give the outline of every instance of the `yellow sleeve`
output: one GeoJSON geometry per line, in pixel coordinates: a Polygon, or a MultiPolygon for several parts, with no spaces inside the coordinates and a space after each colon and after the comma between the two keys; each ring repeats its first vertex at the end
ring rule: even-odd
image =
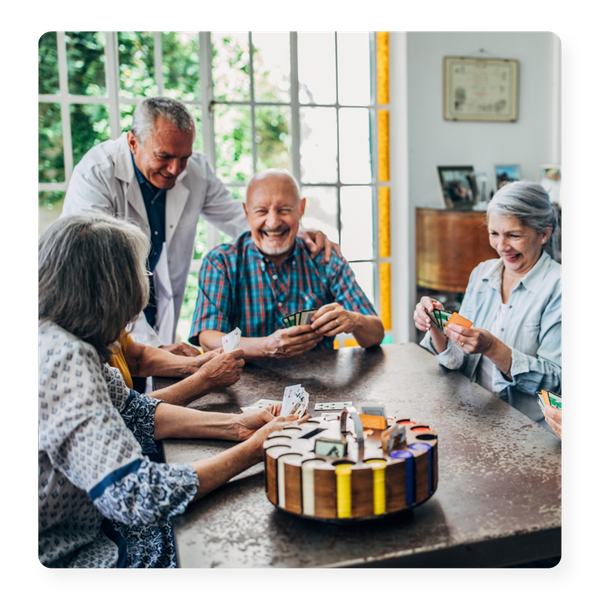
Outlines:
{"type": "Polygon", "coordinates": [[[124,355],[127,350],[132,344],[132,339],[125,329],[123,331],[118,341],[121,348],[113,354],[108,363],[111,366],[119,369],[127,387],[131,389],[133,388],[133,381],[124,355]]]}

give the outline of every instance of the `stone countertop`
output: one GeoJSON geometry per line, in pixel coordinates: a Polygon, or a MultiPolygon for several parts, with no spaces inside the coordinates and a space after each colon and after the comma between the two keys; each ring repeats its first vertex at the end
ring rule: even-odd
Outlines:
{"type": "MultiPolygon", "coordinates": [[[[315,416],[314,402],[351,401],[358,410],[362,405],[384,405],[388,415],[425,421],[439,433],[439,484],[433,498],[414,508],[383,519],[337,524],[311,520],[280,511],[268,501],[264,488],[262,463],[253,467],[197,502],[173,520],[180,567],[331,567],[340,566],[473,567],[502,566],[560,555],[561,501],[561,442],[557,437],[461,374],[443,369],[429,352],[413,343],[386,345],[376,349],[346,348],[336,351],[313,352],[293,360],[268,360],[247,364],[239,382],[222,392],[208,395],[188,405],[193,408],[223,412],[235,412],[261,398],[281,400],[285,386],[301,383],[310,395],[309,412],[315,416]]],[[[188,462],[213,455],[231,446],[231,442],[212,440],[169,440],[164,443],[166,462],[188,462]]],[[[157,388],[170,382],[165,379],[157,381],[157,388]]]]}

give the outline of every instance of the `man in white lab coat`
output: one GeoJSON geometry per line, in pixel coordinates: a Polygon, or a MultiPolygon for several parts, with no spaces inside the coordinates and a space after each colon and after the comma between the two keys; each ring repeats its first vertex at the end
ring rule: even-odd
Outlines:
{"type": "MultiPolygon", "coordinates": [[[[138,319],[132,332],[133,339],[143,344],[162,347],[178,354],[196,354],[198,350],[185,344],[173,344],[176,325],[182,304],[193,251],[197,223],[200,216],[234,238],[248,228],[242,203],[233,199],[230,193],[216,176],[204,155],[192,149],[196,133],[194,119],[182,103],[166,98],[147,98],[136,107],[131,130],[116,140],[106,141],[89,150],[73,171],[65,198],[61,217],[93,209],[135,221],[153,243],[148,262],[152,278],[152,296],[148,306],[138,319]]],[[[315,256],[325,245],[326,261],[333,247],[322,233],[302,231],[301,235],[315,256]]]]}

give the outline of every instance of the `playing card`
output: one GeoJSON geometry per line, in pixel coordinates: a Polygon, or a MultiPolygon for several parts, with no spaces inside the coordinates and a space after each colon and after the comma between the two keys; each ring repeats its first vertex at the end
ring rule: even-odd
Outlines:
{"type": "Polygon", "coordinates": [[[559,395],[549,391],[547,393],[549,399],[550,405],[554,406],[555,408],[562,409],[562,399],[559,395]]]}
{"type": "Polygon", "coordinates": [[[472,322],[458,314],[457,312],[453,312],[451,316],[447,323],[447,324],[452,323],[467,327],[471,327],[473,324],[472,322]]]}
{"type": "Polygon", "coordinates": [[[300,322],[301,325],[310,324],[313,316],[317,311],[318,310],[312,310],[302,311],[300,322]]]}
{"type": "Polygon", "coordinates": [[[286,416],[293,413],[291,411],[293,405],[296,400],[296,393],[303,387],[299,384],[293,386],[289,386],[285,388],[282,403],[281,416],[286,416]]]}
{"type": "Polygon", "coordinates": [[[383,432],[381,436],[382,448],[386,451],[391,451],[400,447],[400,445],[406,442],[406,427],[395,424],[387,430],[383,432]]]}
{"type": "Polygon", "coordinates": [[[222,342],[223,348],[225,352],[230,352],[234,351],[238,347],[241,337],[241,330],[236,327],[233,331],[226,335],[222,337],[222,342]]]}
{"type": "Polygon", "coordinates": [[[290,414],[298,416],[298,418],[301,418],[305,412],[307,408],[309,400],[309,395],[302,387],[299,394],[297,394],[291,409],[290,414]]]}
{"type": "Polygon", "coordinates": [[[448,310],[440,310],[439,307],[436,311],[436,313],[441,330],[443,331],[452,315],[452,313],[447,311],[448,310]]]}
{"type": "Polygon", "coordinates": [[[241,410],[245,412],[248,411],[260,409],[267,408],[274,405],[280,404],[283,402],[279,400],[261,399],[250,405],[245,407],[241,407],[241,410]]]}
{"type": "Polygon", "coordinates": [[[352,401],[342,402],[318,403],[315,404],[315,410],[319,411],[328,410],[341,410],[346,407],[352,406],[352,401]]]}
{"type": "Polygon", "coordinates": [[[425,311],[430,319],[433,325],[439,330],[441,330],[438,323],[437,319],[434,314],[435,313],[431,313],[425,309],[425,311]]]}

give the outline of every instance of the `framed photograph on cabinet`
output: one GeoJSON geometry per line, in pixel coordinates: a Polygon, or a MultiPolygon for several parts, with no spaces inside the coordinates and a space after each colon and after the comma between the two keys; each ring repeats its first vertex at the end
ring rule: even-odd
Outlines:
{"type": "Polygon", "coordinates": [[[551,203],[562,207],[561,192],[561,164],[545,164],[540,166],[539,178],[538,181],[548,193],[550,198],[551,203]]]}
{"type": "Polygon", "coordinates": [[[498,190],[504,185],[511,182],[520,180],[520,169],[519,165],[495,165],[496,189],[498,190]]]}
{"type": "Polygon", "coordinates": [[[513,122],[517,120],[518,98],[518,60],[459,57],[444,57],[444,92],[443,107],[445,120],[460,121],[500,121],[513,122]]]}
{"type": "Polygon", "coordinates": [[[460,209],[470,209],[476,203],[477,195],[477,191],[473,167],[471,166],[438,166],[437,169],[438,178],[444,206],[447,208],[460,209]]]}

